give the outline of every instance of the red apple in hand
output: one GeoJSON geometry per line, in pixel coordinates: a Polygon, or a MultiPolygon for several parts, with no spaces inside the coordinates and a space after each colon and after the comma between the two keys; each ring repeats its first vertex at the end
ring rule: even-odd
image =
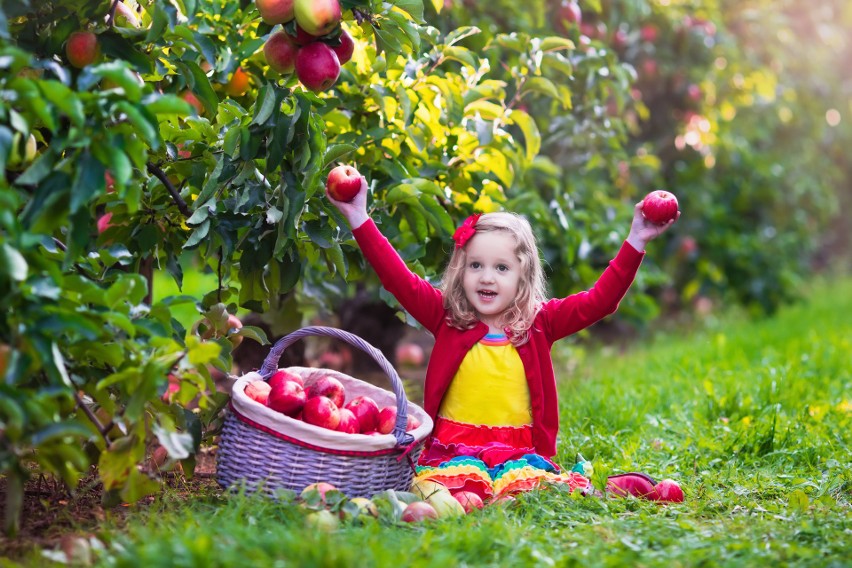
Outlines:
{"type": "Polygon", "coordinates": [[[307,390],[308,398],[319,397],[325,397],[331,400],[338,408],[343,406],[345,398],[345,392],[343,384],[337,379],[329,375],[320,376],[316,381],[308,385],[307,390]]]}
{"type": "Polygon", "coordinates": [[[352,412],[359,424],[359,432],[366,433],[377,430],[379,422],[379,409],[377,403],[371,398],[367,396],[359,396],[347,403],[344,408],[352,412]]]}
{"type": "Polygon", "coordinates": [[[305,391],[301,385],[294,381],[283,381],[272,387],[268,396],[267,405],[271,408],[286,415],[293,417],[297,416],[306,404],[307,397],[305,391]]]}
{"type": "Polygon", "coordinates": [[[266,381],[258,380],[252,382],[247,385],[244,392],[250,398],[266,406],[268,400],[269,394],[271,391],[271,386],[266,381]]]}
{"type": "Polygon", "coordinates": [[[678,208],[678,202],[675,196],[669,192],[662,190],[655,190],[648,194],[644,199],[642,205],[642,212],[646,219],[656,224],[664,224],[673,219],[677,216],[678,208]]]}
{"type": "Polygon", "coordinates": [[[316,396],[307,400],[302,411],[302,418],[304,422],[317,426],[332,430],[336,430],[340,422],[340,413],[336,404],[330,399],[323,396],[316,396]]]}
{"type": "Polygon", "coordinates": [[[330,196],[335,200],[347,202],[352,201],[359,192],[361,188],[362,180],[360,173],[354,168],[350,166],[342,165],[332,169],[327,178],[326,188],[330,196]]]}

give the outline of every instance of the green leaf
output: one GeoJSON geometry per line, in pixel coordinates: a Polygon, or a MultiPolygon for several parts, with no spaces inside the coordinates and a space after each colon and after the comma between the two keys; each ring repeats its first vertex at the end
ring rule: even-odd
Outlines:
{"type": "Polygon", "coordinates": [[[58,81],[50,80],[39,82],[39,86],[45,98],[57,107],[77,126],[82,126],[85,122],[85,117],[84,108],[77,94],[69,88],[58,81]]]}
{"type": "Polygon", "coordinates": [[[160,137],[158,125],[155,120],[149,120],[142,108],[133,105],[126,101],[119,101],[114,108],[119,114],[123,114],[126,119],[137,129],[139,135],[151,148],[156,150],[160,145],[160,137]]]}
{"type": "Polygon", "coordinates": [[[212,87],[207,76],[199,66],[198,64],[192,61],[185,61],[178,64],[178,68],[183,72],[191,91],[200,99],[208,116],[212,117],[216,117],[219,101],[218,96],[212,87]]]}
{"type": "Polygon", "coordinates": [[[395,0],[393,3],[396,7],[403,10],[412,16],[415,21],[419,23],[423,23],[424,9],[423,0],[395,0]]]}
{"type": "Polygon", "coordinates": [[[187,433],[181,433],[169,430],[158,425],[154,425],[152,429],[160,444],[167,450],[170,459],[180,460],[186,458],[195,451],[192,436],[187,433]]]}
{"type": "Polygon", "coordinates": [[[21,255],[19,251],[7,243],[3,243],[0,247],[0,277],[4,277],[14,281],[21,282],[27,279],[28,273],[28,265],[25,258],[21,255]]]}
{"type": "Polygon", "coordinates": [[[172,114],[182,116],[188,116],[192,115],[194,107],[182,98],[173,94],[167,94],[165,95],[158,95],[150,102],[143,102],[147,111],[153,115],[172,114]]]}
{"type": "Polygon", "coordinates": [[[207,237],[210,227],[210,219],[205,219],[193,232],[184,244],[182,248],[187,249],[195,247],[203,240],[207,237]]]}
{"type": "Polygon", "coordinates": [[[460,27],[454,30],[447,35],[444,41],[447,46],[450,46],[468,37],[481,33],[481,29],[474,26],[463,26],[465,27],[460,27]]]}
{"type": "Polygon", "coordinates": [[[445,60],[456,60],[475,69],[479,67],[476,57],[466,48],[458,46],[448,46],[443,50],[442,55],[445,60]]]}
{"type": "Polygon", "coordinates": [[[541,39],[540,49],[543,51],[572,50],[576,47],[573,41],[567,38],[556,36],[549,36],[541,39]]]}
{"type": "Polygon", "coordinates": [[[71,190],[70,213],[75,213],[81,208],[87,206],[93,195],[102,192],[105,187],[105,169],[102,163],[98,160],[90,153],[87,150],[79,159],[76,169],[74,181],[71,190]]]}
{"type": "Polygon", "coordinates": [[[555,84],[547,78],[541,77],[532,77],[525,82],[522,89],[522,93],[533,92],[537,92],[545,95],[557,100],[561,98],[558,90],[555,84]]]}
{"type": "Polygon", "coordinates": [[[323,169],[324,169],[341,158],[357,150],[357,146],[350,144],[331,144],[327,147],[323,161],[323,169]]]}
{"type": "Polygon", "coordinates": [[[127,302],[131,305],[138,305],[147,294],[147,282],[143,276],[138,274],[120,274],[116,280],[104,294],[104,300],[106,305],[112,309],[122,303],[127,302]]]}
{"type": "Polygon", "coordinates": [[[518,126],[524,135],[526,155],[527,160],[531,162],[539,153],[541,146],[541,135],[535,122],[531,116],[524,111],[516,110],[512,110],[510,115],[509,120],[518,126]]]}
{"type": "Polygon", "coordinates": [[[275,90],[266,82],[259,90],[257,99],[255,103],[255,114],[251,124],[256,125],[262,125],[266,123],[272,115],[278,102],[275,90]]]}
{"type": "Polygon", "coordinates": [[[41,445],[54,440],[58,440],[66,438],[81,438],[88,439],[93,434],[91,429],[77,422],[69,421],[52,424],[39,430],[32,435],[31,443],[34,448],[38,448],[41,445]]]}

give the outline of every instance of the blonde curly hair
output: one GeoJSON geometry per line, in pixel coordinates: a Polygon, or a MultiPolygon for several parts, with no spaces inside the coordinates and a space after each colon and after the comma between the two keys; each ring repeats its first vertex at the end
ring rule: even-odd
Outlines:
{"type": "MultiPolygon", "coordinates": [[[[504,329],[510,341],[517,347],[527,342],[533,321],[542,303],[546,298],[545,279],[534,234],[528,221],[524,217],[513,213],[500,212],[483,214],[478,220],[475,226],[476,234],[501,231],[512,236],[516,242],[515,252],[520,264],[521,275],[518,292],[513,302],[498,319],[499,326],[504,329]]],[[[444,308],[447,312],[446,320],[449,325],[459,329],[469,329],[475,326],[479,320],[473,307],[466,297],[463,286],[464,273],[467,262],[466,246],[455,248],[441,280],[440,288],[443,294],[444,308]]]]}

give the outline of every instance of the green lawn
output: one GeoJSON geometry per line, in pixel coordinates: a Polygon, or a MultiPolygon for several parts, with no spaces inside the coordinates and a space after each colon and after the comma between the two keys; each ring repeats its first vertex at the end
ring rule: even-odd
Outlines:
{"type": "Polygon", "coordinates": [[[168,493],[115,530],[107,521],[96,533],[106,548],[95,556],[103,566],[531,566],[852,566],[852,457],[852,279],[814,285],[807,303],[786,309],[770,320],[742,322],[724,314],[693,334],[663,334],[623,355],[598,350],[576,358],[558,357],[560,368],[570,363],[574,372],[560,371],[562,427],[558,460],[569,467],[578,451],[595,463],[597,485],[606,474],[633,469],[678,480],[685,489],[686,503],[666,506],[644,501],[586,498],[554,490],[524,495],[511,507],[491,507],[467,517],[418,526],[373,522],[364,526],[347,523],[331,534],[306,528],[304,511],[296,505],[281,505],[255,498],[225,497],[212,490],[187,503],[168,493]]]}

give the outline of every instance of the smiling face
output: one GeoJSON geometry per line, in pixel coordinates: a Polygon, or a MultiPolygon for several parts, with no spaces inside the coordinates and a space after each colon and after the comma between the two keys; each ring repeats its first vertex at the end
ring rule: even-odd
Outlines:
{"type": "Polygon", "coordinates": [[[467,244],[466,264],[464,268],[463,285],[465,296],[476,312],[479,319],[489,326],[489,331],[494,333],[503,331],[497,325],[498,318],[517,299],[521,276],[521,265],[515,251],[517,245],[513,236],[502,231],[475,234],[467,244]]]}

